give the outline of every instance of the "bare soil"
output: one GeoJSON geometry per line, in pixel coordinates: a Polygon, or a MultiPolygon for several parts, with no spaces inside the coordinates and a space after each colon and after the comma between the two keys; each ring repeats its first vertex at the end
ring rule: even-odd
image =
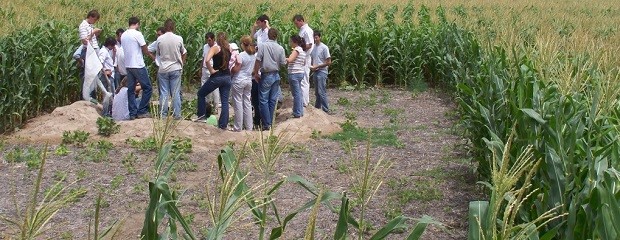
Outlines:
{"type": "MultiPolygon", "coordinates": [[[[373,227],[365,238],[389,221],[391,217],[400,213],[413,219],[427,214],[445,225],[445,229],[429,226],[422,239],[465,239],[467,232],[467,209],[469,201],[482,199],[476,186],[474,169],[462,147],[465,142],[455,131],[454,104],[445,94],[432,90],[415,94],[409,91],[394,89],[347,91],[329,89],[330,104],[336,115],[329,115],[311,107],[307,107],[304,118],[292,119],[289,98],[278,112],[275,134],[282,133],[290,138],[289,147],[277,165],[275,174],[268,179],[273,182],[285,176],[298,175],[326,190],[346,193],[355,200],[357,192],[351,160],[365,157],[366,141],[351,141],[352,153],[346,153],[343,141],[330,140],[329,136],[341,130],[340,125],[348,117],[355,116],[355,121],[360,127],[369,128],[393,127],[398,140],[398,145],[371,145],[370,157],[375,161],[381,158],[392,164],[382,179],[382,184],[370,202],[365,218],[373,227]]],[[[148,203],[148,181],[153,179],[153,162],[156,152],[133,149],[125,142],[127,138],[143,139],[151,135],[155,120],[148,119],[120,122],[121,132],[108,138],[97,136],[97,109],[87,102],[76,102],[28,122],[23,129],[3,138],[0,186],[0,215],[14,216],[16,202],[21,209],[28,200],[37,171],[28,169],[24,163],[8,163],[6,154],[16,148],[34,147],[43,148],[47,143],[49,148],[43,187],[47,188],[55,182],[54,175],[67,174],[67,184],[77,181],[72,187],[85,187],[89,192],[77,202],[59,212],[49,226],[46,236],[56,239],[87,239],[88,229],[93,216],[95,199],[99,191],[105,191],[105,200],[109,205],[102,209],[102,226],[109,226],[114,220],[123,220],[118,228],[120,239],[138,239],[148,203]],[[89,143],[103,139],[112,143],[114,147],[103,162],[78,161],[86,147],[70,146],[68,156],[57,156],[52,154],[61,142],[63,131],[83,130],[90,133],[89,143]],[[121,162],[129,156],[135,158],[135,173],[130,173],[121,162]],[[78,174],[84,177],[78,181],[78,174]]],[[[213,189],[217,181],[217,155],[224,146],[232,143],[237,151],[245,144],[259,139],[259,132],[253,131],[237,132],[223,131],[207,124],[182,121],[174,135],[191,138],[193,147],[184,163],[196,169],[178,169],[170,183],[173,188],[181,191],[180,210],[189,219],[196,235],[203,236],[208,225],[208,216],[204,206],[206,185],[213,189]]],[[[312,195],[298,185],[284,184],[274,196],[281,216],[286,215],[306,202],[312,195]]],[[[316,232],[318,239],[332,239],[338,216],[323,206],[318,213],[316,232]]],[[[253,224],[249,215],[244,215],[224,239],[257,239],[258,227],[253,224]]],[[[306,211],[298,215],[287,227],[283,239],[303,239],[310,212],[306,211]]],[[[251,157],[245,157],[241,166],[251,173],[247,180],[250,185],[259,182],[251,163],[251,157]]],[[[0,222],[0,237],[10,238],[11,228],[4,222],[0,222]]],[[[387,239],[404,239],[408,235],[404,233],[392,235],[387,239]]],[[[359,203],[353,203],[353,214],[359,216],[359,203]]],[[[350,228],[351,235],[356,236],[355,230],[350,228]]],[[[411,227],[416,221],[408,221],[411,227]]]]}

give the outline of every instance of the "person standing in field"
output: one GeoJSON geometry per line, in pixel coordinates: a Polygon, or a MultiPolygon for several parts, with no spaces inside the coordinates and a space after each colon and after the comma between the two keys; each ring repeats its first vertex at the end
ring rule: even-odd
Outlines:
{"type": "Polygon", "coordinates": [[[329,110],[326,86],[327,80],[328,70],[328,66],[332,63],[329,49],[321,40],[321,31],[317,31],[313,33],[314,37],[315,46],[311,54],[312,64],[310,68],[314,73],[313,78],[315,85],[315,108],[321,109],[328,114],[332,114],[333,112],[329,110]]]}
{"type": "Polygon", "coordinates": [[[160,64],[158,72],[158,80],[160,92],[159,104],[161,109],[160,116],[163,118],[167,117],[169,105],[168,102],[168,95],[172,97],[173,118],[176,120],[181,120],[181,99],[180,95],[181,89],[181,83],[182,69],[186,59],[187,50],[186,50],[181,36],[174,34],[175,30],[175,24],[173,20],[167,19],[164,24],[165,33],[157,38],[157,56],[160,60],[160,64]]]}
{"type": "MultiPolygon", "coordinates": [[[[100,13],[96,10],[90,10],[87,14],[84,20],[80,24],[78,28],[78,36],[80,40],[81,46],[78,63],[82,63],[79,67],[79,77],[82,82],[82,86],[84,83],[84,67],[85,59],[86,55],[87,45],[91,45],[97,54],[98,53],[99,47],[98,41],[97,37],[98,37],[102,30],[93,26],[100,18],[100,13]]],[[[91,99],[95,97],[94,91],[88,93],[84,93],[84,91],[88,91],[87,89],[83,89],[83,96],[91,96],[91,99]]]]}
{"type": "Polygon", "coordinates": [[[197,94],[197,118],[193,121],[200,122],[206,122],[208,117],[206,110],[206,103],[205,99],[206,95],[218,89],[221,97],[222,107],[218,122],[218,128],[225,130],[227,129],[229,117],[229,105],[228,101],[231,87],[231,77],[229,67],[229,62],[231,55],[231,50],[228,42],[226,33],[222,32],[219,32],[216,37],[217,45],[211,47],[204,62],[211,75],[204,85],[200,89],[197,94]],[[210,63],[212,59],[213,64],[210,63]]]}
{"type": "Polygon", "coordinates": [[[252,130],[253,128],[251,93],[253,83],[252,78],[252,71],[253,71],[256,58],[255,53],[257,52],[250,36],[243,36],[240,40],[241,48],[243,52],[239,54],[235,65],[232,70],[233,77],[232,78],[232,87],[231,92],[233,101],[234,115],[234,122],[233,131],[252,130]]]}
{"type": "MultiPolygon", "coordinates": [[[[261,44],[269,40],[268,35],[268,30],[270,29],[269,22],[269,17],[264,14],[259,16],[251,29],[251,35],[256,41],[256,45],[261,44]]],[[[259,85],[257,81],[252,81],[251,100],[252,106],[254,110],[253,125],[257,127],[261,126],[261,118],[259,108],[259,85]]]]}
{"type": "MultiPolygon", "coordinates": [[[[215,40],[215,35],[211,32],[207,32],[205,35],[205,44],[203,47],[203,59],[202,63],[201,84],[202,87],[208,80],[210,76],[210,73],[205,62],[207,56],[211,48],[217,44],[215,40]]],[[[214,106],[214,110],[217,111],[218,108],[221,107],[221,102],[218,88],[211,93],[208,94],[206,98],[214,106]]],[[[210,60],[210,63],[213,67],[213,62],[214,61],[210,60]]]]}
{"type": "Polygon", "coordinates": [[[155,54],[155,63],[158,68],[160,65],[160,60],[158,56],[156,53],[158,44],[158,40],[157,39],[166,32],[164,27],[158,27],[156,30],[156,40],[149,44],[147,48],[149,52],[155,54]]]}
{"type": "Polygon", "coordinates": [[[143,55],[148,55],[151,59],[155,60],[155,56],[149,52],[143,35],[139,30],[140,22],[137,17],[130,17],[128,21],[130,27],[121,35],[121,44],[124,51],[125,66],[127,70],[128,100],[128,107],[130,114],[130,120],[141,118],[151,117],[149,110],[149,105],[152,93],[152,85],[144,62],[143,55]],[[142,90],[142,97],[139,105],[136,105],[135,98],[135,90],[136,82],[140,83],[142,90]]]}
{"type": "Polygon", "coordinates": [[[103,65],[102,69],[103,73],[100,79],[102,81],[108,92],[113,92],[115,88],[114,81],[114,77],[113,73],[116,54],[116,50],[115,45],[116,45],[116,41],[114,37],[109,37],[105,39],[104,48],[100,50],[98,56],[103,65]]]}
{"type": "Polygon", "coordinates": [[[303,104],[301,85],[300,84],[304,77],[305,71],[306,53],[305,49],[306,45],[304,39],[297,35],[293,35],[290,39],[290,44],[292,48],[292,51],[290,55],[287,59],[288,65],[288,78],[291,91],[293,98],[293,117],[298,118],[302,117],[304,113],[303,104]]]}
{"type": "Polygon", "coordinates": [[[272,125],[272,120],[274,116],[275,106],[278,99],[278,89],[280,81],[279,70],[281,66],[287,64],[283,47],[276,42],[278,35],[278,31],[274,28],[269,28],[268,35],[269,40],[259,45],[256,55],[256,59],[253,72],[253,76],[259,84],[260,88],[259,105],[259,110],[261,113],[261,119],[262,123],[261,130],[269,130],[272,125]],[[260,68],[261,75],[257,74],[260,68]]]}
{"type": "Polygon", "coordinates": [[[306,45],[305,50],[306,48],[306,64],[304,70],[304,77],[301,83],[301,87],[303,98],[303,107],[307,106],[309,102],[309,87],[310,89],[309,81],[311,58],[311,52],[313,51],[314,45],[313,31],[305,21],[304,17],[298,14],[293,17],[293,22],[295,26],[299,29],[299,36],[304,39],[306,45]]]}
{"type": "Polygon", "coordinates": [[[122,28],[120,28],[116,30],[116,56],[114,64],[115,70],[114,78],[115,84],[115,86],[119,86],[120,84],[121,79],[124,79],[127,74],[127,72],[125,66],[124,52],[123,51],[120,40],[121,40],[121,36],[125,30],[122,28]]]}

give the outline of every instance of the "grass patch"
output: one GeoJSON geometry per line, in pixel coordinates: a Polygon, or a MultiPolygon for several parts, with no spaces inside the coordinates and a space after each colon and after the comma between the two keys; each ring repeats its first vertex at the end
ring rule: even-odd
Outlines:
{"type": "MultiPolygon", "coordinates": [[[[443,194],[439,189],[439,185],[443,180],[429,178],[419,178],[415,179],[407,178],[390,179],[387,183],[390,190],[387,197],[386,208],[384,211],[385,217],[392,218],[403,214],[403,209],[413,201],[417,201],[423,203],[427,203],[435,200],[439,200],[443,198],[443,194]]],[[[437,168],[421,173],[424,175],[430,175],[434,173],[440,172],[441,169],[437,168]]],[[[446,174],[441,174],[440,179],[447,177],[446,174]]]]}
{"type": "Polygon", "coordinates": [[[355,123],[347,120],[345,123],[341,124],[343,131],[331,135],[327,138],[337,141],[342,142],[353,140],[351,141],[366,141],[370,136],[372,145],[377,146],[393,146],[399,148],[404,147],[404,143],[397,138],[396,132],[400,129],[396,126],[392,125],[379,128],[364,128],[360,127],[355,123]]]}

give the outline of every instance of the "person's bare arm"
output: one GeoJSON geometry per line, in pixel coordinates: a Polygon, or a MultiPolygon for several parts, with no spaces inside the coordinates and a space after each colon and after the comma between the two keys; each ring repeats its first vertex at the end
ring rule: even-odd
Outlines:
{"type": "Polygon", "coordinates": [[[142,46],[141,47],[142,52],[144,55],[148,55],[154,62],[155,60],[155,55],[149,51],[148,52],[148,48],[146,44],[142,46]]]}
{"type": "Polygon", "coordinates": [[[220,49],[220,47],[218,46],[214,46],[212,47],[211,47],[208,53],[206,58],[204,60],[204,64],[207,68],[212,76],[214,74],[218,71],[214,69],[210,62],[212,60],[213,56],[219,53],[220,49]]]}
{"type": "Polygon", "coordinates": [[[313,71],[316,71],[318,69],[323,68],[327,66],[331,65],[332,61],[331,62],[331,58],[327,58],[325,62],[322,64],[317,65],[313,65],[309,68],[313,71]]]}
{"type": "Polygon", "coordinates": [[[299,54],[297,50],[293,50],[288,58],[286,59],[288,63],[293,63],[298,56],[299,54]]]}

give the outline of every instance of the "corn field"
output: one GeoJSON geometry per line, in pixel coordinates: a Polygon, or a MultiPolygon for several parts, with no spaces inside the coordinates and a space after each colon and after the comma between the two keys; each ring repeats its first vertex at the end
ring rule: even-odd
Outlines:
{"type": "MultiPolygon", "coordinates": [[[[213,7],[218,10],[206,15],[180,11],[164,16],[156,14],[157,4],[133,1],[131,6],[154,10],[139,16],[142,20],[141,30],[149,41],[154,41],[154,31],[168,16],[176,21],[177,33],[184,37],[189,55],[183,74],[183,85],[192,91],[199,86],[199,69],[205,32],[227,32],[233,42],[248,33],[257,15],[267,13],[271,18],[270,25],[281,31],[279,42],[284,45],[297,30],[291,22],[292,12],[301,11],[314,29],[323,31],[323,42],[330,47],[334,61],[330,73],[330,85],[335,86],[373,86],[394,85],[412,88],[421,84],[443,87],[454,93],[461,118],[459,127],[463,128],[471,151],[477,161],[477,170],[482,180],[492,179],[493,150],[507,142],[510,135],[515,134],[505,160],[514,163],[522,151],[531,148],[533,158],[542,161],[532,177],[531,188],[539,190],[528,197],[514,220],[517,224],[529,222],[550,210],[555,211],[559,217],[530,229],[532,236],[566,239],[618,239],[620,235],[620,188],[620,145],[618,92],[620,81],[618,50],[618,7],[583,8],[586,15],[609,16],[609,23],[587,30],[571,22],[569,13],[550,24],[551,30],[542,34],[545,25],[522,24],[530,21],[520,16],[520,12],[528,10],[526,5],[506,13],[473,6],[431,7],[409,3],[389,6],[378,4],[303,5],[283,4],[276,6],[266,3],[258,4],[257,9],[247,10],[237,5],[216,2],[213,7]],[[505,15],[507,25],[494,26],[505,15]],[[482,14],[489,11],[494,13],[495,19],[482,14]]],[[[0,37],[0,132],[11,131],[36,115],[80,99],[80,85],[71,55],[77,46],[76,23],[46,19],[42,24],[0,37]]],[[[125,16],[116,21],[101,22],[105,36],[111,36],[115,28],[124,27],[125,16]]],[[[539,13],[544,10],[532,5],[529,10],[539,13]]],[[[181,7],[179,1],[172,1],[173,9],[181,7]]],[[[110,6],[100,12],[115,12],[110,6]]],[[[4,17],[12,11],[5,8],[4,17]]]]}

